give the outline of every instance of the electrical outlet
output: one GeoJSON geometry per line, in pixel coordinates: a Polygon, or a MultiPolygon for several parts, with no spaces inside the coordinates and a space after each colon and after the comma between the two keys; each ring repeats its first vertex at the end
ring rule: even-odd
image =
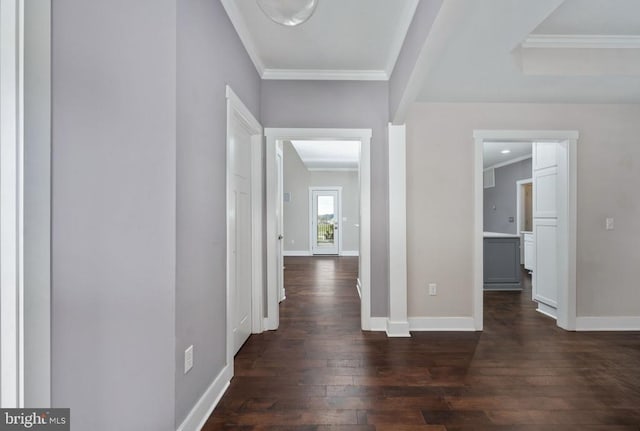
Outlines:
{"type": "Polygon", "coordinates": [[[429,294],[431,296],[436,296],[437,294],[437,284],[435,283],[430,283],[428,284],[429,294]]]}
{"type": "Polygon", "coordinates": [[[605,219],[605,229],[608,230],[614,230],[614,218],[610,217],[605,219]]]}
{"type": "Polygon", "coordinates": [[[185,374],[189,372],[193,366],[193,345],[191,345],[185,350],[184,355],[184,372],[185,374]]]}

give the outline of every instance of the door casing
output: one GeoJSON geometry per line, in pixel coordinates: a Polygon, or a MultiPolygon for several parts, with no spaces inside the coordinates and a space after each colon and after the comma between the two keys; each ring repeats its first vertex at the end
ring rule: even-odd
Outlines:
{"type": "Polygon", "coordinates": [[[276,213],[275,208],[283,198],[277,194],[276,150],[278,142],[286,140],[316,140],[320,141],[335,140],[351,140],[360,142],[359,178],[360,186],[360,222],[359,267],[358,282],[361,294],[361,329],[366,330],[371,330],[371,306],[370,283],[371,249],[371,186],[370,145],[372,133],[372,129],[314,128],[265,128],[266,146],[266,247],[267,261],[266,265],[267,279],[267,315],[264,325],[264,329],[273,330],[277,329],[279,325],[278,279],[277,274],[278,269],[276,251],[277,232],[276,213]]]}
{"type": "Polygon", "coordinates": [[[251,251],[252,265],[251,271],[252,289],[252,333],[262,333],[263,313],[263,277],[262,222],[263,218],[262,205],[262,179],[260,174],[255,173],[262,173],[262,138],[263,128],[230,86],[226,86],[227,110],[227,128],[226,145],[227,153],[226,170],[227,192],[226,201],[227,214],[226,221],[227,242],[226,247],[227,252],[226,309],[227,341],[226,345],[227,361],[226,375],[230,379],[233,375],[233,324],[232,319],[234,306],[231,302],[231,288],[229,279],[231,246],[230,241],[231,226],[230,219],[230,170],[229,149],[232,136],[232,120],[240,121],[250,130],[251,136],[251,227],[252,247],[251,251]]]}
{"type": "Polygon", "coordinates": [[[576,249],[577,227],[577,143],[579,135],[578,131],[548,130],[473,130],[474,146],[474,213],[473,272],[474,276],[473,299],[473,315],[476,330],[483,330],[483,170],[483,142],[488,141],[518,141],[541,142],[547,141],[559,142],[559,183],[566,185],[560,192],[558,209],[560,216],[558,240],[558,294],[557,325],[566,330],[576,330],[576,249]]]}

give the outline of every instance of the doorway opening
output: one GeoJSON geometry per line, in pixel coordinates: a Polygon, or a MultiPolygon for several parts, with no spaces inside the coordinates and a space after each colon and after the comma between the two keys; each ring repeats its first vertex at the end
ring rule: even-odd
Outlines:
{"type": "Polygon", "coordinates": [[[278,329],[280,319],[279,304],[286,296],[284,285],[285,256],[292,261],[303,256],[313,259],[324,259],[327,269],[344,255],[357,260],[358,274],[356,285],[360,298],[361,329],[370,329],[370,150],[371,129],[265,129],[266,141],[266,159],[267,213],[266,217],[267,291],[265,329],[278,329]]]}
{"type": "Polygon", "coordinates": [[[570,131],[475,131],[475,166],[474,315],[476,329],[481,330],[483,326],[484,293],[488,290],[521,291],[525,285],[531,287],[531,297],[538,311],[555,319],[558,326],[567,330],[575,330],[576,306],[575,262],[576,257],[576,148],[578,133],[570,131]],[[528,206],[527,201],[528,193],[532,197],[528,206]]]}

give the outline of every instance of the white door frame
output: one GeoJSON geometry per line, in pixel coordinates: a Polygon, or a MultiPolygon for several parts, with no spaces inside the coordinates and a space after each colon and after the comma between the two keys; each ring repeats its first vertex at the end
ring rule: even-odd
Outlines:
{"type": "Polygon", "coordinates": [[[520,231],[523,229],[522,220],[524,207],[523,209],[524,203],[522,195],[522,186],[528,184],[533,184],[533,178],[527,178],[529,179],[518,180],[516,183],[516,227],[517,233],[521,239],[521,247],[520,258],[521,262],[524,262],[524,256],[523,235],[520,231]]]}
{"type": "Polygon", "coordinates": [[[488,141],[561,141],[558,165],[564,167],[560,171],[560,175],[568,175],[568,178],[560,178],[561,183],[567,184],[567,189],[563,191],[564,196],[558,196],[561,223],[559,227],[559,281],[557,326],[567,330],[576,330],[576,248],[577,226],[577,142],[579,135],[578,131],[530,130],[474,130],[474,249],[474,292],[473,296],[475,329],[481,331],[483,327],[483,166],[483,142],[488,141]]]}
{"type": "Polygon", "coordinates": [[[314,222],[313,205],[313,191],[337,191],[338,198],[336,203],[337,211],[336,218],[338,221],[338,234],[337,255],[341,255],[342,251],[342,232],[340,231],[342,224],[342,186],[329,186],[325,187],[317,186],[309,187],[309,241],[311,254],[313,255],[313,246],[315,241],[313,227],[314,222]]]}
{"type": "Polygon", "coordinates": [[[226,166],[226,225],[227,239],[226,250],[227,256],[226,269],[227,273],[226,280],[227,348],[227,365],[233,377],[233,331],[232,312],[234,308],[231,302],[231,291],[229,270],[231,248],[230,237],[231,233],[230,212],[230,194],[231,177],[229,156],[230,142],[233,135],[231,124],[232,119],[242,122],[252,135],[251,142],[251,201],[252,227],[251,231],[252,241],[252,310],[251,314],[252,322],[252,333],[262,333],[263,313],[263,279],[262,256],[262,179],[260,174],[262,170],[262,138],[263,128],[228,84],[226,90],[227,105],[226,166]]]}
{"type": "Polygon", "coordinates": [[[371,258],[370,243],[371,231],[370,214],[371,199],[370,144],[372,133],[372,129],[312,128],[265,128],[266,144],[266,199],[267,203],[266,224],[267,284],[267,305],[268,311],[265,325],[265,329],[274,330],[279,327],[279,314],[277,284],[277,264],[276,249],[277,233],[275,215],[275,206],[278,202],[275,154],[278,141],[289,140],[351,140],[360,142],[360,163],[359,167],[360,191],[360,224],[359,271],[358,280],[361,292],[361,326],[363,330],[371,330],[370,262],[371,258]]]}
{"type": "Polygon", "coordinates": [[[4,408],[19,408],[24,406],[24,270],[23,264],[24,242],[23,222],[24,218],[23,207],[24,179],[23,175],[24,99],[24,5],[23,0],[1,0],[0,5],[0,91],[2,95],[0,101],[0,306],[0,379],[1,383],[0,398],[0,406],[4,408]]]}

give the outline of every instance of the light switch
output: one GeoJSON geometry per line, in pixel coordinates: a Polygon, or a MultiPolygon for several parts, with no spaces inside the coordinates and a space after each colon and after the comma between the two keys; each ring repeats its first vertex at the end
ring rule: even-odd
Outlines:
{"type": "Polygon", "coordinates": [[[614,218],[611,217],[607,217],[605,221],[605,229],[608,230],[614,230],[614,218]]]}

